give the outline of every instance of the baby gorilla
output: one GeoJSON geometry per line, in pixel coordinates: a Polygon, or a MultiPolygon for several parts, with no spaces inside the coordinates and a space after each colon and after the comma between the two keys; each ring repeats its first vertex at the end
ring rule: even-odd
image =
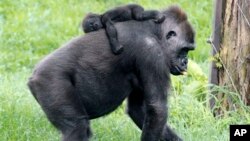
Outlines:
{"type": "Polygon", "coordinates": [[[157,23],[161,23],[165,20],[165,16],[158,11],[154,10],[152,10],[144,11],[144,8],[139,5],[135,4],[128,4],[130,5],[120,6],[122,7],[117,7],[108,11],[101,15],[91,13],[86,16],[82,23],[82,27],[85,33],[86,33],[99,30],[99,29],[104,28],[106,29],[106,33],[109,39],[110,44],[112,52],[117,55],[121,53],[123,51],[123,47],[118,41],[117,32],[114,23],[119,22],[131,20],[135,20],[142,21],[152,19],[157,23]]]}

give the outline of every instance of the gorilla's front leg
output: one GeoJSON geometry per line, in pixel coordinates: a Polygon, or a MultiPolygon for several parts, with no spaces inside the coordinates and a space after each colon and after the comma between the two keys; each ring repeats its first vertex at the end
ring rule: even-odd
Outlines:
{"type": "MultiPolygon", "coordinates": [[[[130,95],[128,99],[128,104],[127,111],[129,115],[136,125],[141,129],[143,128],[143,124],[145,117],[145,107],[144,103],[143,92],[139,89],[135,89],[130,95]]],[[[169,126],[165,124],[164,128],[162,132],[161,139],[159,140],[168,141],[182,141],[182,139],[175,134],[174,131],[171,130],[169,126]]]]}
{"type": "Polygon", "coordinates": [[[172,130],[167,124],[164,128],[162,135],[162,136],[161,140],[166,141],[184,141],[177,135],[175,135],[177,134],[173,131],[172,130]]]}

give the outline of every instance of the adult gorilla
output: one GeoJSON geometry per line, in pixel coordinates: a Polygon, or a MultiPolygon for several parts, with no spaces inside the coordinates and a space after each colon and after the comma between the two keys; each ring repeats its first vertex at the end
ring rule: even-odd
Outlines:
{"type": "Polygon", "coordinates": [[[119,42],[124,46],[124,52],[119,55],[113,55],[110,49],[109,43],[104,30],[89,33],[83,36],[78,37],[72,40],[46,57],[38,64],[29,80],[28,85],[32,93],[46,114],[51,123],[62,132],[64,141],[87,141],[91,134],[89,124],[89,120],[102,116],[111,112],[117,108],[125,98],[128,98],[128,113],[137,126],[142,130],[141,141],[157,141],[161,140],[170,141],[182,140],[166,125],[167,111],[167,99],[170,80],[170,74],[179,75],[183,73],[187,68],[187,57],[188,51],[194,49],[194,32],[188,21],[185,13],[177,7],[171,7],[162,12],[166,17],[165,21],[161,24],[157,24],[152,20],[142,22],[134,21],[129,21],[116,24],[119,42]]]}

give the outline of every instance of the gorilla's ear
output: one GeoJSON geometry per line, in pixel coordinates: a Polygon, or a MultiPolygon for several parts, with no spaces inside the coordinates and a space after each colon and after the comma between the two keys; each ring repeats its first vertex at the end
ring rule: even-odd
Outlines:
{"type": "Polygon", "coordinates": [[[166,15],[168,17],[175,19],[177,23],[182,22],[187,20],[187,16],[186,14],[179,6],[175,5],[173,6],[171,6],[167,9],[163,11],[164,15],[166,15]]]}

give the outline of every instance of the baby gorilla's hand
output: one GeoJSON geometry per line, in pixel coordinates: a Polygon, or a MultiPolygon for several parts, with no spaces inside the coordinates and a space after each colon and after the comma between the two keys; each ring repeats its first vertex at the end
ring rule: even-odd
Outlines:
{"type": "Polygon", "coordinates": [[[157,23],[162,23],[165,19],[165,15],[161,14],[158,14],[157,18],[154,20],[156,24],[157,23]]]}

